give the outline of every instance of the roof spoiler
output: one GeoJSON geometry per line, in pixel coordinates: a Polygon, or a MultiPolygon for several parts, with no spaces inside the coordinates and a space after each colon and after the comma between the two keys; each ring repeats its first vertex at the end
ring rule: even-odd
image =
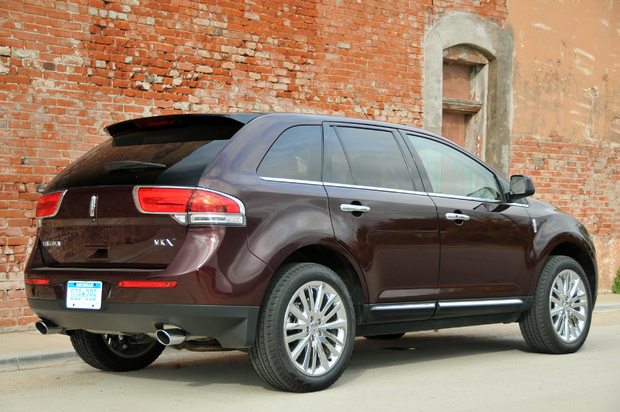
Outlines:
{"type": "Polygon", "coordinates": [[[112,137],[116,138],[137,132],[156,129],[181,128],[195,126],[207,123],[214,120],[218,123],[227,123],[230,125],[236,124],[239,129],[257,117],[261,116],[261,114],[240,113],[242,114],[192,114],[168,115],[140,118],[124,121],[107,126],[104,130],[112,137]]]}

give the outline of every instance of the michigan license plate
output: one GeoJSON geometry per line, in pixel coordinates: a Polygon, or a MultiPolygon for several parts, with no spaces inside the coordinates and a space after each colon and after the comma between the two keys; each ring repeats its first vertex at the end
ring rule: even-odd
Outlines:
{"type": "Polygon", "coordinates": [[[101,308],[102,294],[102,282],[69,281],[68,284],[67,291],[66,304],[68,309],[88,309],[97,310],[101,308]]]}

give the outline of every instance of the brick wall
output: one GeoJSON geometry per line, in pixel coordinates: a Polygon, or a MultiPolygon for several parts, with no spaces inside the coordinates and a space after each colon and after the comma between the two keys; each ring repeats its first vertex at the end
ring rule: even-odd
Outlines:
{"type": "Polygon", "coordinates": [[[534,179],[537,193],[534,197],[554,204],[578,219],[587,227],[590,233],[606,241],[615,237],[620,226],[620,217],[618,213],[618,191],[620,187],[620,148],[603,142],[573,142],[569,138],[554,136],[544,139],[537,139],[529,135],[523,135],[513,140],[511,147],[512,153],[511,170],[513,174],[528,174],[534,179]]]}
{"type": "Polygon", "coordinates": [[[34,320],[24,298],[22,271],[35,235],[34,209],[37,199],[55,174],[106,137],[102,133],[103,126],[129,118],[181,111],[281,111],[314,112],[373,118],[421,126],[422,60],[421,46],[425,32],[442,14],[457,11],[475,12],[502,26],[507,16],[506,0],[415,1],[331,0],[304,1],[288,0],[259,2],[175,0],[0,0],[0,331],[24,328],[34,320]]]}
{"type": "Polygon", "coordinates": [[[533,174],[540,199],[556,205],[579,218],[592,234],[596,246],[599,271],[599,291],[609,292],[620,265],[620,172],[618,163],[620,156],[620,79],[618,68],[618,55],[620,51],[620,21],[619,4],[611,2],[567,2],[563,0],[521,1],[510,1],[510,14],[505,24],[515,35],[513,89],[513,139],[511,147],[513,171],[533,174]]]}
{"type": "Polygon", "coordinates": [[[599,269],[599,290],[609,292],[620,263],[620,243],[618,237],[620,226],[620,145],[600,140],[578,141],[552,133],[548,138],[539,138],[526,134],[513,138],[511,145],[511,174],[528,174],[533,178],[536,188],[535,198],[553,204],[581,221],[592,236],[597,250],[597,258],[599,269]]]}

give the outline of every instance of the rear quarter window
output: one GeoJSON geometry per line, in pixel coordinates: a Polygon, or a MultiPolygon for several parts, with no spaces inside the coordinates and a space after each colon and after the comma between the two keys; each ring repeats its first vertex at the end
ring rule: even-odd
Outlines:
{"type": "Polygon", "coordinates": [[[321,126],[298,126],[288,129],[282,133],[266,154],[257,170],[258,176],[269,178],[275,178],[310,181],[321,181],[322,135],[322,130],[321,126]]]}

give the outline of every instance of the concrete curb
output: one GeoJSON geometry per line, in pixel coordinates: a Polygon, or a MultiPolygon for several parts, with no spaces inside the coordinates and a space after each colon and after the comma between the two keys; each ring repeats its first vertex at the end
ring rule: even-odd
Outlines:
{"type": "Polygon", "coordinates": [[[31,351],[12,353],[13,354],[0,355],[0,372],[21,370],[52,366],[59,366],[71,363],[81,362],[81,360],[72,348],[59,348],[54,349],[31,351]]]}

